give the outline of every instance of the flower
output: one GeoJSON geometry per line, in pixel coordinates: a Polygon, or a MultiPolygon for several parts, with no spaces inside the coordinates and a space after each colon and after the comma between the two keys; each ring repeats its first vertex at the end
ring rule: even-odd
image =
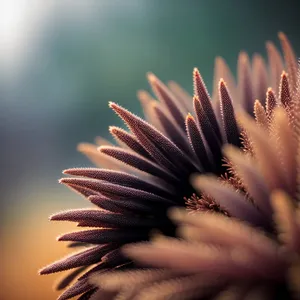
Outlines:
{"type": "MultiPolygon", "coordinates": [[[[269,82],[274,86],[278,84],[283,65],[282,59],[273,44],[267,43],[271,76],[268,75],[262,57],[255,55],[251,68],[248,56],[244,53],[240,54],[238,62],[238,82],[236,86],[224,61],[218,57],[216,63],[215,80],[223,78],[218,83],[211,100],[200,74],[196,68],[193,73],[194,85],[194,97],[192,98],[175,83],[170,83],[169,88],[151,73],[147,76],[158,101],[154,100],[146,91],[139,92],[139,97],[143,105],[146,122],[115,103],[110,103],[110,107],[122,118],[130,131],[111,126],[110,131],[119,146],[103,144],[102,138],[100,148],[90,144],[80,144],[79,149],[95,163],[103,168],[82,168],[68,169],[63,173],[79,177],[63,178],[60,182],[78,192],[96,205],[96,209],[69,210],[52,215],[50,220],[68,221],[77,222],[79,227],[93,227],[91,229],[68,233],[59,237],[58,241],[70,241],[72,248],[84,247],[84,249],[43,268],[39,273],[47,274],[71,269],[75,269],[57,285],[58,289],[66,289],[58,299],[67,299],[81,294],[80,299],[87,299],[98,290],[87,280],[91,274],[101,273],[117,268],[131,268],[135,265],[123,255],[120,249],[123,245],[147,240],[153,229],[173,237],[175,228],[165,212],[171,207],[185,207],[202,211],[216,211],[229,216],[227,211],[205,193],[198,193],[190,183],[190,176],[195,173],[203,174],[208,173],[225,176],[227,166],[223,165],[222,146],[227,143],[241,148],[242,140],[235,116],[235,109],[245,109],[248,113],[253,114],[254,99],[264,94],[269,82]],[[232,101],[227,85],[231,88],[231,93],[237,102],[232,101]],[[75,278],[75,283],[68,287],[75,278]]],[[[286,36],[280,34],[286,65],[290,73],[290,85],[288,85],[286,73],[281,78],[281,91],[285,95],[294,91],[295,58],[286,36]]],[[[266,105],[272,105],[271,96],[275,94],[270,89],[266,105]]],[[[251,141],[243,134],[245,145],[251,146],[251,141]]]]}
{"type": "Polygon", "coordinates": [[[280,100],[272,110],[267,110],[257,101],[255,105],[256,121],[241,112],[238,119],[250,142],[250,147],[240,150],[230,145],[224,146],[224,152],[228,159],[231,167],[231,175],[241,182],[243,189],[237,189],[229,181],[225,183],[215,176],[197,175],[192,181],[196,191],[207,193],[219,205],[228,211],[231,217],[211,211],[188,214],[185,210],[174,208],[169,212],[170,216],[179,226],[178,234],[180,238],[160,237],[151,242],[127,245],[123,250],[134,262],[153,268],[125,271],[117,271],[107,274],[94,276],[93,282],[108,292],[116,294],[119,298],[112,297],[107,299],[232,299],[299,299],[300,291],[300,81],[300,60],[299,63],[298,88],[294,93],[284,93],[280,100]]]}

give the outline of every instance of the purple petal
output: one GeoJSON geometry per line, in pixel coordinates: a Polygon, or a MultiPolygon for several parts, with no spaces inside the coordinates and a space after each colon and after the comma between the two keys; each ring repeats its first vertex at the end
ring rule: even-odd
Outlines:
{"type": "Polygon", "coordinates": [[[195,68],[193,73],[194,87],[194,93],[198,98],[205,114],[210,124],[212,129],[219,140],[222,140],[220,129],[213,109],[211,100],[205,85],[201,76],[198,70],[198,69],[195,68]]]}

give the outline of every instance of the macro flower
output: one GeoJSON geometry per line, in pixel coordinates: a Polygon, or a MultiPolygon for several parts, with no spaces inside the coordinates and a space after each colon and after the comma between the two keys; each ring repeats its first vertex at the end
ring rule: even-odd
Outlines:
{"type": "Polygon", "coordinates": [[[92,279],[100,288],[112,293],[110,299],[221,299],[299,299],[300,293],[300,61],[299,64],[298,89],[287,99],[283,100],[270,110],[266,109],[257,101],[254,106],[256,120],[241,112],[238,118],[240,125],[246,132],[250,147],[242,150],[227,144],[223,150],[229,162],[231,175],[244,188],[238,189],[229,181],[225,182],[214,175],[196,175],[192,180],[194,188],[199,194],[206,193],[219,205],[229,212],[230,216],[211,211],[188,214],[184,209],[174,208],[169,212],[170,217],[179,227],[178,232],[179,238],[165,237],[157,237],[152,243],[146,242],[125,246],[123,251],[139,265],[152,267],[126,271],[118,271],[96,276],[92,279]]]}
{"type": "Polygon", "coordinates": [[[114,126],[109,129],[117,143],[117,147],[100,138],[96,142],[101,145],[79,144],[79,150],[85,154],[96,164],[97,168],[77,168],[65,170],[64,173],[76,177],[64,178],[59,181],[81,194],[94,204],[95,208],[71,210],[57,213],[51,216],[51,220],[76,222],[78,227],[89,227],[89,230],[82,230],[61,235],[57,240],[70,242],[69,247],[81,250],[44,268],[39,273],[47,274],[74,269],[57,284],[57,289],[65,290],[58,299],[63,300],[78,296],[81,300],[96,296],[105,299],[115,295],[115,291],[105,291],[90,283],[89,277],[96,274],[109,273],[115,269],[132,269],[136,266],[121,252],[121,247],[128,244],[148,240],[152,232],[158,231],[168,236],[174,236],[176,228],[167,216],[167,211],[172,207],[183,207],[190,211],[216,212],[226,216],[235,216],[235,211],[226,210],[226,205],[218,204],[218,199],[208,191],[203,192],[191,185],[190,178],[194,173],[203,174],[211,173],[222,177],[224,181],[244,191],[240,178],[231,174],[233,166],[223,161],[222,147],[226,144],[251,151],[253,142],[247,135],[247,129],[239,129],[236,118],[236,111],[243,110],[259,119],[265,106],[270,119],[276,103],[275,92],[280,85],[278,96],[281,102],[288,107],[290,99],[295,92],[297,65],[296,58],[286,37],[281,33],[280,38],[284,55],[284,61],[272,43],[267,43],[269,66],[268,70],[261,56],[255,54],[252,63],[245,52],[241,53],[238,60],[238,79],[236,83],[224,61],[220,57],[216,60],[214,89],[212,97],[210,97],[198,70],[193,71],[194,89],[194,97],[190,96],[173,81],[167,86],[151,73],[147,75],[157,101],[149,93],[142,91],[137,94],[144,108],[145,121],[115,103],[109,103],[111,107],[128,127],[128,131],[114,126]],[[265,100],[265,92],[270,85],[275,90],[269,89],[265,100]],[[286,66],[289,76],[283,71],[286,66]],[[258,97],[263,102],[254,102],[258,97]]]}

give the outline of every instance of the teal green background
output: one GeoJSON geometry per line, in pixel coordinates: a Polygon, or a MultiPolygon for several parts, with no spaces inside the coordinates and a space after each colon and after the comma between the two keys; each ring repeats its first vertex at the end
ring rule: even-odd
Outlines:
{"type": "MultiPolygon", "coordinates": [[[[58,5],[53,8],[41,30],[38,38],[33,41],[34,50],[26,57],[21,70],[11,79],[1,70],[0,132],[1,136],[1,187],[3,196],[1,200],[2,211],[13,205],[19,204],[23,206],[32,201],[47,201],[30,195],[38,193],[61,193],[63,188],[56,184],[62,169],[77,166],[90,166],[89,162],[76,151],[76,145],[82,141],[92,142],[96,135],[108,137],[108,125],[121,125],[120,120],[109,110],[107,103],[112,100],[139,114],[141,110],[135,94],[138,89],[150,89],[144,75],[150,70],[164,81],[172,79],[184,86],[188,91],[192,91],[192,71],[195,66],[199,68],[210,90],[212,81],[215,56],[223,56],[235,73],[237,56],[240,50],[246,50],[251,56],[255,51],[265,55],[265,40],[273,40],[278,46],[277,33],[281,30],[287,34],[297,52],[300,53],[300,40],[299,1],[283,1],[198,0],[181,1],[177,0],[128,0],[104,0],[99,1],[66,1],[65,5],[58,5]]],[[[13,212],[18,213],[19,207],[13,212]]]]}

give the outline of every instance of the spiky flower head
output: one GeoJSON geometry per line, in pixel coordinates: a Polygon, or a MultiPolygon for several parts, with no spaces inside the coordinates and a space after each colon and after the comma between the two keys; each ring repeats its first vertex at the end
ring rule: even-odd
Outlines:
{"type": "MultiPolygon", "coordinates": [[[[121,271],[108,274],[95,276],[93,280],[101,288],[113,294],[110,299],[263,299],[299,299],[300,295],[300,86],[289,97],[289,102],[281,101],[268,116],[264,107],[257,102],[255,106],[256,121],[241,112],[238,118],[240,125],[246,132],[250,147],[241,150],[229,145],[224,147],[224,152],[231,167],[231,174],[235,181],[239,181],[243,189],[238,189],[229,181],[225,182],[214,176],[198,175],[192,180],[196,191],[205,193],[212,197],[215,203],[223,207],[231,216],[210,211],[189,214],[184,210],[176,208],[170,211],[170,218],[179,225],[178,234],[180,238],[162,237],[157,238],[151,243],[142,243],[126,246],[123,251],[138,263],[152,268],[141,269],[133,271],[121,271]]],[[[300,84],[300,68],[297,82],[300,84]]]]}
{"type": "MultiPolygon", "coordinates": [[[[68,233],[61,236],[57,240],[71,242],[70,247],[82,250],[41,269],[41,275],[73,269],[57,286],[58,289],[66,289],[58,299],[68,299],[80,294],[80,300],[103,293],[103,298],[108,299],[110,292],[100,291],[88,280],[90,275],[104,273],[116,268],[131,269],[136,266],[119,250],[123,245],[147,240],[153,229],[173,237],[175,228],[165,212],[171,207],[185,207],[202,211],[215,211],[227,216],[231,214],[208,193],[197,190],[190,184],[190,176],[195,173],[203,174],[212,173],[218,176],[228,177],[231,183],[235,182],[240,186],[233,175],[226,175],[227,165],[223,164],[222,146],[227,143],[240,148],[243,142],[250,150],[253,140],[248,139],[243,128],[242,136],[237,124],[235,110],[242,109],[253,115],[254,98],[260,96],[269,84],[278,84],[281,70],[284,65],[277,49],[269,42],[268,49],[270,70],[268,74],[262,58],[256,55],[251,66],[248,56],[242,52],[238,61],[238,85],[234,81],[222,58],[217,59],[215,75],[218,80],[222,76],[227,83],[221,78],[211,100],[200,74],[196,68],[193,73],[194,85],[194,97],[192,98],[176,84],[171,82],[168,87],[152,74],[148,75],[149,82],[158,101],[153,99],[146,91],[139,92],[139,97],[143,105],[147,122],[114,103],[109,103],[111,107],[127,125],[129,131],[116,127],[111,127],[110,131],[118,145],[114,146],[100,139],[100,147],[89,144],[81,144],[78,149],[86,154],[99,168],[84,168],[68,169],[63,173],[78,177],[62,178],[61,182],[86,197],[97,208],[65,211],[52,215],[51,220],[69,221],[76,222],[81,227],[93,227],[91,229],[68,233]],[[75,278],[75,283],[69,286],[75,278]],[[227,86],[231,88],[230,93],[227,86]]],[[[280,34],[286,66],[293,73],[295,69],[295,56],[285,36],[280,34]]],[[[293,74],[285,85],[285,74],[280,80],[281,94],[288,95],[294,92],[293,74]]],[[[271,111],[275,108],[271,99],[274,94],[270,89],[270,99],[262,102],[271,111]]]]}

